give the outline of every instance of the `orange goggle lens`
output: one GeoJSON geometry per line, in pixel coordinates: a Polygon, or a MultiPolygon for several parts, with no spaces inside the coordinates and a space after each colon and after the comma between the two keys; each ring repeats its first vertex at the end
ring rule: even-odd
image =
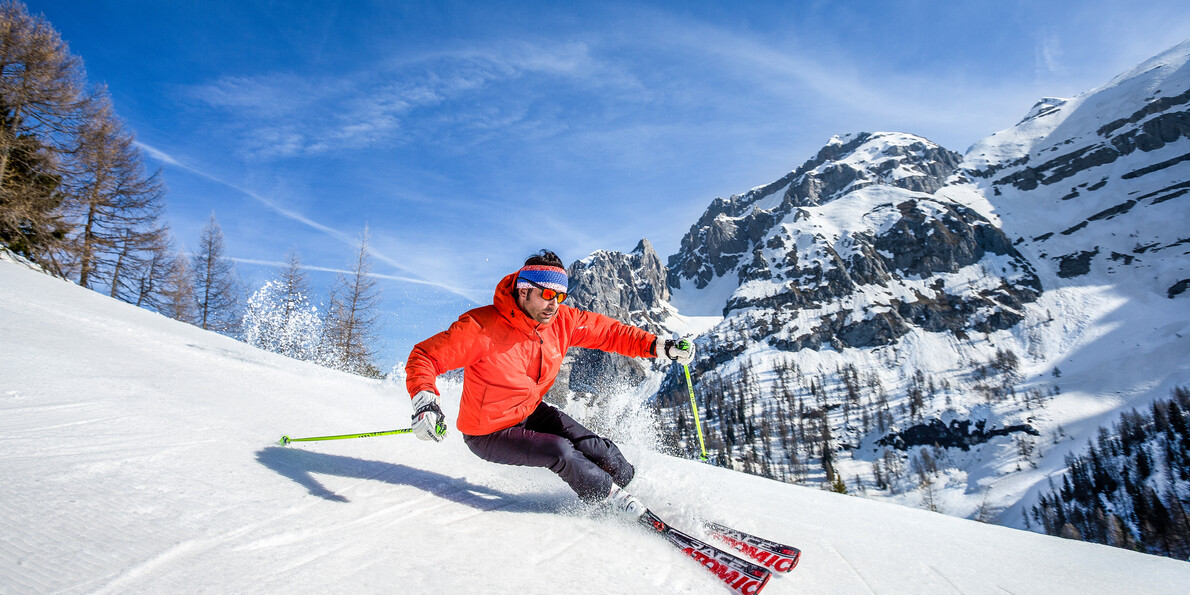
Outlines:
{"type": "Polygon", "coordinates": [[[559,304],[560,303],[564,302],[568,296],[568,294],[564,292],[558,292],[552,289],[545,288],[547,289],[542,289],[542,298],[548,301],[556,298],[559,304]]]}
{"type": "Polygon", "coordinates": [[[519,277],[519,279],[525,281],[541,290],[543,299],[548,301],[556,299],[559,304],[563,302],[568,298],[568,293],[564,292],[559,292],[553,289],[545,287],[535,282],[524,277],[519,277]]]}

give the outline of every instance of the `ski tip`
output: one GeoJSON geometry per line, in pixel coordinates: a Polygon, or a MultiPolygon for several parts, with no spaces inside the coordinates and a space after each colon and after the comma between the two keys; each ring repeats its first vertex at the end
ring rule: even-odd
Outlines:
{"type": "Polygon", "coordinates": [[[291,439],[287,435],[283,435],[279,441],[277,442],[282,446],[287,446],[291,439]]]}
{"type": "Polygon", "coordinates": [[[760,579],[759,584],[754,588],[756,589],[749,591],[754,595],[760,593],[769,582],[772,576],[772,573],[766,571],[765,575],[760,579]]]}
{"type": "Polygon", "coordinates": [[[782,572],[787,573],[792,572],[793,569],[797,567],[797,566],[800,561],[801,554],[800,550],[792,547],[793,551],[791,556],[792,560],[792,564],[787,569],[782,572]]]}

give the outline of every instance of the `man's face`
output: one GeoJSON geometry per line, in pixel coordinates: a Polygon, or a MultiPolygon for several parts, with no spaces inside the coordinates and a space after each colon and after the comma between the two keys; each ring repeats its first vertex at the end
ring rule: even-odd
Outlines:
{"type": "Polygon", "coordinates": [[[530,289],[517,289],[518,303],[526,314],[535,321],[544,326],[552,323],[558,311],[559,305],[556,299],[546,300],[542,297],[542,290],[535,288],[530,289]]]}

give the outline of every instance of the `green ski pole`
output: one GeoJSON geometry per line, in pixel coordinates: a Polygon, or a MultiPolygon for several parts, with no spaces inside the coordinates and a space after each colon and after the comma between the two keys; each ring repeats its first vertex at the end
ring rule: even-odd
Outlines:
{"type": "MultiPolygon", "coordinates": [[[[683,364],[684,374],[689,393],[691,405],[692,409],[701,451],[700,457],[703,462],[708,461],[708,455],[706,449],[697,406],[691,378],[689,368],[687,364],[683,364]]],[[[683,350],[688,349],[689,345],[687,341],[683,340],[679,342],[678,347],[683,350]]]]}
{"type": "MultiPolygon", "coordinates": [[[[282,436],[279,442],[283,447],[292,442],[323,441],[362,438],[412,433],[414,428],[405,428],[402,429],[356,434],[298,438],[291,438],[286,435],[282,436]]],[[[436,428],[436,432],[441,435],[447,430],[445,424],[439,424],[436,428]]]]}

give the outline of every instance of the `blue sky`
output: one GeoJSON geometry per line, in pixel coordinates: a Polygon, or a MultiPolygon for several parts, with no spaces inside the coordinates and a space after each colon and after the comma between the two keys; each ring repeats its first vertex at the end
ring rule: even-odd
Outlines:
{"type": "Polygon", "coordinates": [[[118,113],[136,133],[151,167],[163,170],[171,226],[181,248],[193,246],[212,211],[223,226],[228,248],[250,290],[265,282],[290,248],[296,248],[321,292],[350,261],[357,236],[368,225],[385,302],[383,369],[401,361],[414,342],[442,329],[465,309],[489,302],[496,281],[538,248],[552,248],[569,263],[599,249],[627,251],[647,237],[665,259],[711,200],[773,181],[811,157],[833,134],[890,130],[917,133],[960,153],[980,138],[1016,123],[1041,96],[1075,96],[1190,36],[1190,13],[1183,2],[1028,1],[794,2],[578,2],[154,1],[28,1],[30,12],[44,14],[84,62],[91,82],[107,85],[118,113]]]}

